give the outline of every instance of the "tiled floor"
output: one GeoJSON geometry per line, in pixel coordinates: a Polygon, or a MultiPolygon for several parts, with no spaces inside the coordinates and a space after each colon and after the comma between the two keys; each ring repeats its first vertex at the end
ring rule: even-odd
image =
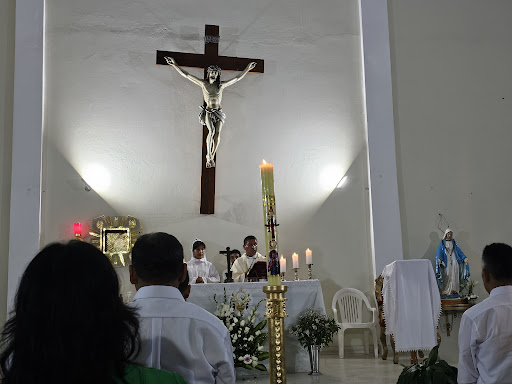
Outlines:
{"type": "MultiPolygon", "coordinates": [[[[339,359],[337,355],[333,354],[328,354],[320,356],[320,371],[324,374],[321,376],[313,377],[305,373],[295,373],[287,375],[287,384],[305,384],[316,383],[323,384],[342,383],[355,384],[366,383],[395,384],[403,368],[400,364],[397,365],[393,364],[392,359],[384,361],[380,358],[375,358],[368,355],[360,354],[347,354],[344,359],[339,359]]],[[[266,376],[252,377],[237,379],[237,383],[252,384],[258,384],[269,383],[269,378],[267,374],[266,376]]],[[[408,365],[409,363],[405,355],[400,358],[402,364],[408,365]]]]}

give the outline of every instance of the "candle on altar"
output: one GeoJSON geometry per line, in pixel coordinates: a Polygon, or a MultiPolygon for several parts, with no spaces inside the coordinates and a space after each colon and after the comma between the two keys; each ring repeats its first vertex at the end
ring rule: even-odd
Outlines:
{"type": "Polygon", "coordinates": [[[294,253],[292,254],[293,268],[299,268],[299,257],[297,253],[294,253]]]}
{"type": "Polygon", "coordinates": [[[308,248],[306,251],[306,264],[311,265],[309,264],[313,264],[312,261],[312,251],[308,248]]]}
{"type": "Polygon", "coordinates": [[[286,260],[283,255],[281,255],[280,262],[280,271],[281,273],[285,273],[286,271],[286,260]]]}

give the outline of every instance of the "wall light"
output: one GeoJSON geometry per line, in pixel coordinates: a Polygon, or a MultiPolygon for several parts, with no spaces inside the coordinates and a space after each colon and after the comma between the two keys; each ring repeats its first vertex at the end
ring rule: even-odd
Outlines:
{"type": "Polygon", "coordinates": [[[337,186],[335,187],[338,188],[342,188],[346,182],[348,178],[346,175],[339,181],[339,182],[337,186]]]}
{"type": "Polygon", "coordinates": [[[83,179],[86,184],[97,192],[101,192],[106,191],[110,187],[111,183],[111,176],[108,170],[104,166],[97,164],[91,164],[84,169],[83,175],[83,179]]]}

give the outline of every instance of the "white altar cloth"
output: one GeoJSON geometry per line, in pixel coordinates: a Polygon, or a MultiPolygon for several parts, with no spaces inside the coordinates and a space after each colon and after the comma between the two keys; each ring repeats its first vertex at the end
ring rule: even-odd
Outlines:
{"type": "MultiPolygon", "coordinates": [[[[295,336],[289,334],[289,329],[296,321],[300,313],[309,308],[320,308],[325,314],[325,308],[321,286],[319,280],[305,280],[301,281],[289,281],[283,282],[283,285],[288,285],[288,289],[285,295],[287,299],[286,304],[286,311],[289,316],[284,319],[285,331],[286,367],[288,372],[310,372],[310,365],[307,351],[301,346],[295,336]]],[[[228,300],[232,293],[241,289],[250,294],[252,301],[249,303],[251,308],[267,296],[262,291],[263,286],[267,284],[266,282],[256,282],[252,283],[222,283],[196,284],[191,286],[191,291],[188,301],[201,307],[213,314],[217,308],[214,299],[215,294],[218,302],[223,302],[224,292],[225,287],[228,300]]],[[[265,302],[261,302],[257,315],[258,319],[263,319],[265,311],[265,302]]],[[[268,348],[268,342],[266,341],[266,349],[268,348]]]]}

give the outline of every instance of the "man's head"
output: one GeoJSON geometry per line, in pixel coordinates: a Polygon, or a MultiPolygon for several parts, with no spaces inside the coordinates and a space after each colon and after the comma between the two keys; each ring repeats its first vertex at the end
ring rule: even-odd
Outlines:
{"type": "Polygon", "coordinates": [[[183,248],[181,244],[174,236],[161,232],[143,235],[137,240],[132,250],[132,265],[130,265],[130,281],[138,289],[143,286],[152,285],[168,285],[177,287],[179,283],[183,281],[187,273],[187,269],[186,265],[183,261],[183,248]]]}
{"type": "Polygon", "coordinates": [[[212,84],[215,82],[220,82],[221,70],[221,68],[215,65],[212,65],[207,68],[207,75],[208,81],[212,84]]]}
{"type": "Polygon", "coordinates": [[[512,285],[512,247],[506,244],[500,243],[495,243],[488,245],[484,248],[482,256],[482,278],[485,289],[488,293],[496,287],[506,285],[512,285]]]}
{"type": "Polygon", "coordinates": [[[249,235],[244,239],[244,243],[243,247],[247,256],[251,257],[255,255],[257,251],[258,247],[257,244],[257,240],[255,236],[249,235]]]}
{"type": "Polygon", "coordinates": [[[235,260],[241,256],[241,254],[239,250],[237,249],[232,249],[230,255],[230,260],[231,264],[233,264],[235,260]]]}
{"type": "Polygon", "coordinates": [[[197,259],[202,259],[205,255],[205,244],[200,239],[196,239],[192,245],[193,257],[197,259]]]}

